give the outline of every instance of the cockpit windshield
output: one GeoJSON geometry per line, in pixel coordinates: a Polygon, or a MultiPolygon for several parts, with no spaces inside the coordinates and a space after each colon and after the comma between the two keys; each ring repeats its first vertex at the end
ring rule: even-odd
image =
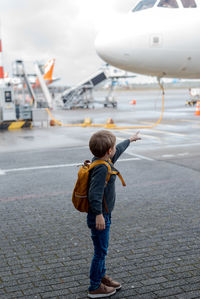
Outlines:
{"type": "MultiPolygon", "coordinates": [[[[142,0],[138,2],[138,3],[132,11],[133,12],[139,11],[147,9],[154,7],[157,2],[157,0],[142,0]]],[[[179,8],[179,4],[178,4],[177,0],[160,0],[156,6],[158,7],[169,8],[179,8]]],[[[181,4],[182,4],[183,8],[195,8],[197,7],[196,0],[180,0],[181,4]]]]}
{"type": "Polygon", "coordinates": [[[146,9],[151,8],[153,7],[157,0],[144,0],[140,1],[132,11],[134,12],[146,9]]]}
{"type": "Polygon", "coordinates": [[[197,6],[195,2],[195,0],[181,0],[182,4],[184,8],[196,8],[197,6]]]}
{"type": "Polygon", "coordinates": [[[158,3],[158,7],[171,8],[178,8],[178,5],[176,0],[162,0],[158,3]]]}

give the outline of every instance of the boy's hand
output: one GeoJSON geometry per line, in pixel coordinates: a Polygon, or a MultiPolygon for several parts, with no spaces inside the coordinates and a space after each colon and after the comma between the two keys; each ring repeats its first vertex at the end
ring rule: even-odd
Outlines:
{"type": "Polygon", "coordinates": [[[96,217],[96,229],[99,230],[104,230],[105,228],[105,220],[102,214],[98,215],[96,217]]]}
{"type": "Polygon", "coordinates": [[[140,132],[139,130],[137,133],[129,138],[130,142],[137,141],[137,140],[141,140],[141,137],[138,136],[140,132]]]}

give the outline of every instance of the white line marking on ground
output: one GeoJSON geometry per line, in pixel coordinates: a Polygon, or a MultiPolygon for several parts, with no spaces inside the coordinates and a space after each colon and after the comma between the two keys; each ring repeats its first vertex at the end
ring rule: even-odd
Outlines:
{"type": "Polygon", "coordinates": [[[156,161],[154,159],[144,156],[133,153],[130,151],[125,152],[129,155],[134,156],[143,160],[154,161],[156,161]]]}
{"type": "MultiPolygon", "coordinates": [[[[6,173],[15,172],[25,171],[36,170],[47,169],[56,168],[71,167],[76,166],[80,166],[82,165],[81,161],[80,163],[67,164],[55,165],[39,166],[34,167],[20,168],[8,169],[0,170],[0,174],[5,175],[6,173]]],[[[134,157],[136,158],[119,159],[118,162],[124,162],[128,161],[141,160],[140,157],[134,157]]]]}
{"type": "MultiPolygon", "coordinates": [[[[143,132],[144,130],[149,132],[158,133],[166,134],[170,135],[174,136],[172,135],[179,136],[186,136],[186,134],[182,133],[173,132],[166,130],[162,130],[155,128],[157,129],[152,129],[148,128],[150,129],[142,129],[142,131],[140,131],[142,137],[144,135],[143,132]]],[[[129,134],[134,134],[129,131],[127,130],[125,131],[124,129],[124,133],[125,132],[129,134]]],[[[144,124],[153,124],[150,122],[144,122],[144,124]]],[[[123,131],[121,131],[119,132],[123,133],[123,131]]],[[[166,124],[165,127],[167,127],[166,124]]]]}
{"type": "Polygon", "coordinates": [[[155,130],[149,129],[148,130],[153,132],[156,133],[156,132],[160,133],[174,136],[178,136],[185,137],[186,135],[186,134],[174,132],[162,130],[154,129],[155,130]]]}
{"type": "Polygon", "coordinates": [[[147,134],[149,135],[142,133],[141,135],[143,140],[143,136],[144,137],[147,139],[155,139],[160,141],[161,138],[158,136],[151,135],[147,134]]]}
{"type": "Polygon", "coordinates": [[[172,148],[186,147],[190,146],[188,147],[193,146],[199,146],[200,144],[200,143],[189,143],[191,144],[187,143],[189,144],[186,143],[184,144],[170,145],[166,145],[165,148],[169,148],[167,149],[172,148]]]}
{"type": "Polygon", "coordinates": [[[33,170],[48,169],[55,168],[70,167],[75,166],[79,166],[83,163],[75,163],[71,164],[67,164],[55,165],[39,166],[34,167],[20,168],[11,169],[3,170],[5,173],[10,172],[26,171],[33,170]]]}
{"type": "Polygon", "coordinates": [[[164,158],[171,158],[176,156],[171,154],[170,154],[166,154],[161,156],[164,158]]]}
{"type": "Polygon", "coordinates": [[[5,171],[4,171],[0,169],[0,175],[5,175],[5,171]]]}
{"type": "Polygon", "coordinates": [[[140,158],[129,158],[125,159],[120,159],[116,161],[118,162],[124,162],[128,161],[141,160],[140,158]]]}
{"type": "Polygon", "coordinates": [[[190,154],[186,152],[184,153],[179,153],[176,155],[181,156],[186,156],[190,154]]]}
{"type": "Polygon", "coordinates": [[[183,157],[188,155],[190,154],[186,152],[184,153],[170,154],[165,154],[161,156],[164,158],[170,158],[180,156],[178,157],[183,157]]]}

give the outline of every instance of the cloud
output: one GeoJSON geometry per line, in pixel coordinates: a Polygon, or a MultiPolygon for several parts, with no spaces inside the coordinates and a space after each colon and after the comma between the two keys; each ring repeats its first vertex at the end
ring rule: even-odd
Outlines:
{"type": "Polygon", "coordinates": [[[38,1],[34,0],[1,0],[1,9],[2,39],[5,68],[9,70],[12,62],[17,59],[46,61],[51,57],[56,57],[55,76],[62,77],[62,84],[75,84],[87,77],[92,73],[98,70],[102,63],[103,63],[97,55],[94,48],[94,41],[98,29],[109,21],[112,14],[117,13],[126,13],[133,5],[135,1],[125,0],[67,0],[42,0],[38,1]]]}

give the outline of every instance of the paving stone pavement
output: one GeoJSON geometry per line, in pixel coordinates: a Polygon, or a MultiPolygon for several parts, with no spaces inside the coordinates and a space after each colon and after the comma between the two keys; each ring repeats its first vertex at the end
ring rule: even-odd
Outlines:
{"type": "MultiPolygon", "coordinates": [[[[77,213],[71,206],[67,206],[67,218],[65,203],[62,199],[55,205],[54,201],[46,203],[46,199],[40,200],[27,201],[11,202],[1,204],[1,219],[0,282],[0,298],[86,298],[87,294],[89,265],[92,254],[91,245],[85,222],[85,216],[77,213]]],[[[159,229],[154,225],[150,226],[142,214],[142,211],[138,210],[133,213],[129,208],[127,201],[118,205],[113,216],[113,227],[111,231],[111,245],[107,261],[108,274],[112,272],[112,276],[122,282],[123,288],[113,298],[181,298],[200,298],[200,264],[199,247],[200,241],[199,237],[200,227],[190,229],[182,226],[176,229],[170,224],[163,223],[159,229]],[[140,227],[141,217],[143,222],[149,225],[140,227]],[[133,229],[130,224],[133,220],[136,225],[133,229]],[[117,228],[114,227],[117,222],[117,228]]],[[[153,216],[150,222],[154,223],[153,216]]],[[[170,210],[167,216],[170,217],[170,210]]],[[[151,208],[149,208],[149,217],[151,208]]]]}
{"type": "MultiPolygon", "coordinates": [[[[122,282],[122,290],[112,297],[113,299],[134,298],[138,299],[159,298],[175,298],[179,299],[200,298],[200,230],[198,188],[199,172],[193,186],[194,190],[193,197],[188,202],[187,187],[175,180],[176,172],[170,184],[171,192],[167,184],[162,183],[162,177],[159,187],[159,192],[152,193],[150,187],[156,183],[161,175],[158,170],[154,182],[152,177],[142,185],[143,190],[136,180],[133,190],[131,186],[131,176],[127,169],[127,189],[117,186],[118,200],[112,218],[109,253],[107,259],[107,271],[113,278],[122,282]],[[176,188],[180,188],[180,193],[175,193],[176,188]]],[[[67,191],[63,192],[60,184],[57,190],[50,192],[48,196],[39,192],[31,195],[24,195],[18,198],[0,198],[0,299],[23,298],[65,298],[70,299],[87,298],[87,290],[89,282],[88,275],[92,253],[90,234],[85,221],[86,215],[75,211],[70,201],[71,189],[73,185],[74,174],[69,172],[67,191]]],[[[144,172],[165,162],[135,161],[134,165],[138,164],[138,173],[143,173],[138,180],[145,176],[144,172]]],[[[55,169],[54,176],[48,175],[49,189],[58,175],[55,169]]],[[[26,173],[26,182],[31,190],[33,175],[27,175],[26,173]]],[[[183,180],[191,175],[191,170],[185,169],[183,180]]],[[[173,177],[173,166],[166,166],[173,177]]],[[[24,174],[18,174],[19,181],[24,181],[24,174]]],[[[120,166],[124,171],[131,162],[120,166]]],[[[46,170],[42,170],[39,179],[46,174],[46,170]]],[[[66,168],[59,176],[63,178],[66,168]]],[[[9,174],[10,179],[16,174],[9,174]]],[[[181,167],[176,166],[178,170],[182,171],[181,167]]]]}

